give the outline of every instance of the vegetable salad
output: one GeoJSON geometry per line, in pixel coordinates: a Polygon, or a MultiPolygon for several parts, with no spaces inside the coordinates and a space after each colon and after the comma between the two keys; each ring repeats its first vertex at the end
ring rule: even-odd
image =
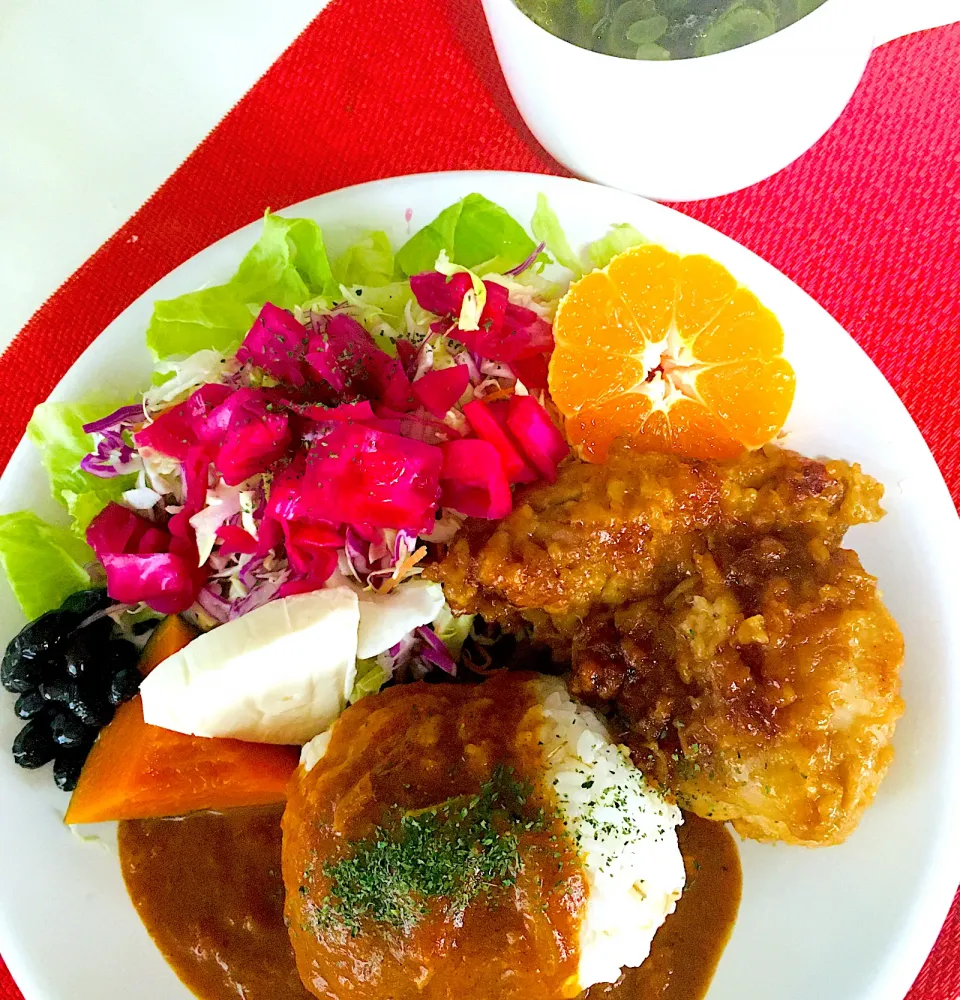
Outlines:
{"type": "MultiPolygon", "coordinates": [[[[28,511],[0,516],[0,559],[26,616],[36,618],[78,590],[105,584],[115,615],[158,616],[187,612],[204,630],[235,619],[278,598],[343,584],[386,597],[419,575],[427,544],[450,540],[465,517],[500,518],[510,512],[514,485],[553,478],[568,449],[546,390],[554,308],[565,287],[542,274],[552,259],[578,277],[586,265],[569,245],[552,210],[541,195],[529,233],[504,210],[476,193],[453,204],[396,250],[383,232],[371,232],[332,261],[316,221],[265,213],[262,234],[227,283],[156,303],[145,338],[155,361],[150,387],[125,399],[42,404],[28,429],[69,523],[50,525],[28,511]]],[[[420,625],[378,657],[358,664],[355,698],[375,690],[400,672],[417,677],[435,668],[452,673],[470,624],[444,609],[433,625],[420,625]]],[[[631,226],[617,226],[585,251],[590,266],[599,266],[642,237],[631,226]]]]}

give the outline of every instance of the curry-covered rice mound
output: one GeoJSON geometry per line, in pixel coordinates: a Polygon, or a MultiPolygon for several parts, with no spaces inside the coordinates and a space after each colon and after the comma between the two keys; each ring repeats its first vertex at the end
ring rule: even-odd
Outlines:
{"type": "Polygon", "coordinates": [[[576,997],[589,986],[617,981],[623,968],[642,965],[655,934],[681,895],[686,876],[676,832],[681,812],[648,784],[591,709],[572,700],[560,678],[504,671],[482,684],[408,684],[363,698],[305,748],[283,818],[283,870],[290,935],[303,982],[315,996],[377,1000],[558,1000],[576,997]]]}
{"type": "Polygon", "coordinates": [[[652,453],[635,453],[621,443],[604,466],[570,462],[553,485],[532,487],[517,499],[513,514],[498,524],[471,522],[432,569],[455,611],[480,613],[488,620],[549,647],[556,661],[571,663],[571,692],[594,704],[608,705],[622,721],[637,765],[676,795],[680,805],[710,819],[731,821],[743,836],[811,845],[839,843],[854,829],[892,759],[890,740],[902,707],[898,691],[903,638],[855,553],[840,546],[847,527],[880,519],[881,485],[844,461],[817,461],[771,446],[729,462],[711,463],[652,453]]]}

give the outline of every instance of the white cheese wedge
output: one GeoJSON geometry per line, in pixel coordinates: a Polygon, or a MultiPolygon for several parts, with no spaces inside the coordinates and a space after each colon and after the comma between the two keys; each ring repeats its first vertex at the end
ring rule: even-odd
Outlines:
{"type": "Polygon", "coordinates": [[[157,666],[140,685],[145,722],[184,733],[210,737],[230,737],[266,743],[303,744],[326,729],[341,713],[355,681],[360,610],[356,592],[344,586],[278,599],[204,634],[157,666]]]}
{"type": "Polygon", "coordinates": [[[403,584],[389,594],[381,595],[368,591],[360,593],[360,618],[357,656],[362,659],[373,657],[390,649],[416,627],[432,622],[440,612],[445,602],[440,584],[421,580],[413,580],[403,584]]]}

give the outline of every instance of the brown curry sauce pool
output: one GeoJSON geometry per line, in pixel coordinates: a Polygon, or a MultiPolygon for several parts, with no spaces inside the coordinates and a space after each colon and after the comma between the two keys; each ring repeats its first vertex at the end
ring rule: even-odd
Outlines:
{"type": "MultiPolygon", "coordinates": [[[[122,873],[135,907],[162,954],[188,988],[205,1000],[313,1000],[300,981],[283,918],[283,887],[280,862],[282,806],[233,810],[226,814],[202,813],[181,819],[120,822],[119,839],[122,873]]],[[[628,970],[617,985],[595,986],[583,996],[608,1000],[698,1000],[705,994],[737,914],[742,885],[735,841],[723,826],[686,813],[678,834],[686,868],[687,886],[675,910],[655,937],[650,956],[639,969],[628,970]]]]}

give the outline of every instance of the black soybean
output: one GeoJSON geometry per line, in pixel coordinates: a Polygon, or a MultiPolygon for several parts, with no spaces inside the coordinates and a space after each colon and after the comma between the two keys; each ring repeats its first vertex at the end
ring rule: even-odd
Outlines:
{"type": "Polygon", "coordinates": [[[0,681],[6,689],[14,693],[22,693],[37,687],[50,672],[48,655],[38,658],[26,654],[20,646],[15,638],[7,647],[0,668],[0,681]]]}
{"type": "Polygon", "coordinates": [[[76,787],[83,765],[88,754],[86,749],[63,751],[57,753],[54,763],[53,771],[54,781],[58,788],[67,792],[72,792],[76,787]]]}
{"type": "Polygon", "coordinates": [[[91,637],[86,629],[74,636],[66,647],[64,654],[64,660],[66,672],[71,678],[80,679],[89,679],[102,672],[103,664],[103,651],[97,649],[95,644],[91,642],[91,637]]]}
{"type": "Polygon", "coordinates": [[[62,604],[60,610],[75,613],[85,618],[110,606],[111,601],[105,588],[91,588],[70,595],[62,604]]]}
{"type": "Polygon", "coordinates": [[[41,695],[47,701],[66,705],[79,696],[79,687],[76,681],[66,678],[56,678],[43,683],[40,688],[41,695]]]}
{"type": "Polygon", "coordinates": [[[109,643],[107,649],[107,658],[110,664],[109,669],[113,672],[136,665],[139,658],[139,651],[133,643],[122,639],[116,639],[109,643]]]}
{"type": "Polygon", "coordinates": [[[17,717],[23,720],[29,720],[40,714],[44,709],[47,703],[38,689],[21,693],[15,704],[14,710],[17,717]]]}
{"type": "Polygon", "coordinates": [[[113,705],[106,698],[99,694],[90,692],[81,692],[78,696],[68,702],[67,707],[84,725],[98,729],[107,724],[111,719],[114,713],[113,705]]]}
{"type": "Polygon", "coordinates": [[[110,683],[108,696],[111,705],[117,706],[133,697],[137,693],[142,677],[135,665],[122,668],[115,673],[110,683]]]}
{"type": "Polygon", "coordinates": [[[101,647],[109,641],[116,627],[113,619],[108,616],[103,616],[83,627],[81,633],[89,645],[96,647],[101,647]]]}
{"type": "Polygon", "coordinates": [[[139,653],[134,643],[113,637],[116,627],[110,616],[101,616],[80,629],[81,622],[112,604],[104,589],[92,588],[69,596],[58,611],[48,612],[26,626],[8,645],[3,656],[0,680],[7,689],[19,695],[14,712],[27,722],[14,741],[13,753],[16,764],[34,769],[54,760],[54,782],[63,790],[72,791],[78,782],[80,771],[99,730],[111,720],[116,706],[136,694],[141,678],[136,666],[139,653]]]}
{"type": "Polygon", "coordinates": [[[36,659],[41,659],[46,655],[62,646],[71,633],[77,628],[82,618],[74,612],[57,610],[45,613],[22,629],[17,638],[22,655],[36,659]]]}
{"type": "Polygon", "coordinates": [[[59,747],[74,748],[92,745],[95,734],[74,715],[64,711],[53,718],[50,724],[50,730],[52,734],[54,743],[59,747]]]}
{"type": "Polygon", "coordinates": [[[35,769],[43,766],[53,758],[56,752],[56,746],[53,739],[50,726],[45,717],[29,721],[21,730],[15,739],[13,745],[13,756],[15,763],[24,768],[35,769]]]}

